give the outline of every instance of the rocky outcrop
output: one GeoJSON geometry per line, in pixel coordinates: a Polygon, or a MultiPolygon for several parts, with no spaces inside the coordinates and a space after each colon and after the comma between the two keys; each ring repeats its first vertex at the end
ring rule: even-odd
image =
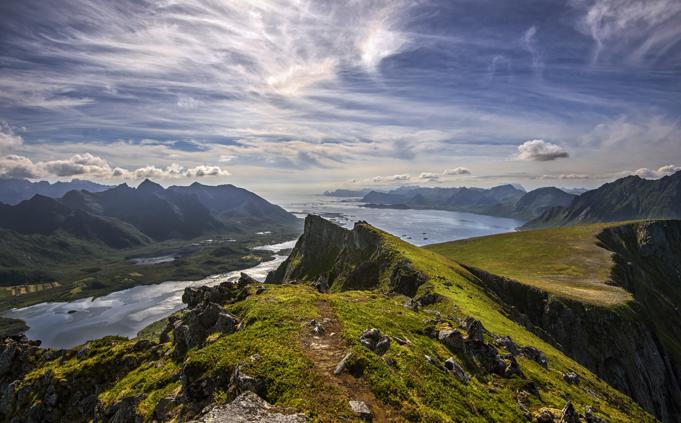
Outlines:
{"type": "Polygon", "coordinates": [[[617,308],[603,308],[552,296],[545,292],[510,279],[490,274],[479,269],[467,267],[480,285],[506,305],[506,311],[509,316],[554,345],[602,378],[612,386],[627,394],[647,410],[666,423],[681,421],[681,390],[680,386],[681,352],[678,347],[681,342],[681,312],[677,306],[681,301],[681,221],[657,221],[631,224],[606,229],[598,237],[603,247],[613,252],[613,266],[610,277],[611,283],[621,286],[633,294],[635,301],[617,308]]]}
{"type": "Polygon", "coordinates": [[[236,423],[305,423],[307,420],[304,414],[300,413],[294,414],[284,414],[269,404],[253,392],[248,391],[240,395],[230,403],[225,405],[215,407],[207,411],[203,416],[198,419],[193,421],[193,423],[221,423],[225,422],[236,423]]]}
{"type": "Polygon", "coordinates": [[[407,259],[394,260],[397,254],[384,245],[380,234],[365,222],[357,222],[352,230],[348,230],[318,216],[310,215],[305,219],[305,229],[288,259],[277,269],[267,276],[267,282],[274,283],[309,282],[321,292],[325,292],[330,289],[341,290],[383,288],[380,281],[385,278],[388,282],[387,290],[413,297],[420,286],[427,281],[427,277],[415,269],[407,259]]]}

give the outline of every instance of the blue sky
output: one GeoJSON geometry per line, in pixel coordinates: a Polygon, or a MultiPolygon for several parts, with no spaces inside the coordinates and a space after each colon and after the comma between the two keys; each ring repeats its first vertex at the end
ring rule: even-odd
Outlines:
{"type": "Polygon", "coordinates": [[[209,184],[229,182],[265,192],[314,191],[337,187],[387,186],[407,184],[487,186],[510,182],[528,186],[594,186],[631,173],[655,179],[681,167],[681,3],[675,0],[459,1],[320,1],[134,1],[76,0],[60,1],[4,0],[0,5],[0,176],[55,180],[76,177],[112,182],[134,182],[148,176],[167,184],[200,179],[209,184]]]}

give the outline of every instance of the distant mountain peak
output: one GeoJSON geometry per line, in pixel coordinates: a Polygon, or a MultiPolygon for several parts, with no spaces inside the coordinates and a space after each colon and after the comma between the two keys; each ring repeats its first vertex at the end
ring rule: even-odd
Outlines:
{"type": "Polygon", "coordinates": [[[159,184],[154,182],[149,179],[145,179],[143,182],[138,185],[137,189],[138,191],[147,192],[160,192],[164,191],[164,188],[159,184]]]}

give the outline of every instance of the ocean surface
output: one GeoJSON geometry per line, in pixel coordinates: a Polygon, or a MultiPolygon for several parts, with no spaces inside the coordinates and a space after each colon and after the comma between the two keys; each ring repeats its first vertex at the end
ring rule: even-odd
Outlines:
{"type": "MultiPolygon", "coordinates": [[[[284,260],[285,256],[276,253],[290,249],[295,245],[295,240],[282,243],[257,247],[275,253],[275,259],[250,268],[213,276],[198,281],[170,281],[153,285],[145,285],[119,291],[97,298],[86,298],[70,302],[48,302],[6,312],[4,316],[24,320],[30,328],[26,335],[31,339],[40,339],[45,347],[68,348],[83,344],[89,340],[111,335],[133,337],[144,327],[185,307],[181,300],[184,289],[189,286],[216,285],[225,281],[237,280],[242,271],[261,281],[284,260]]],[[[517,220],[457,212],[430,210],[398,210],[365,208],[356,200],[317,196],[282,204],[283,207],[301,217],[311,213],[320,215],[350,229],[356,221],[362,220],[416,245],[422,245],[512,231],[523,223],[517,220]]],[[[171,257],[154,257],[140,261],[139,265],[151,265],[155,262],[170,261],[171,257]]]]}

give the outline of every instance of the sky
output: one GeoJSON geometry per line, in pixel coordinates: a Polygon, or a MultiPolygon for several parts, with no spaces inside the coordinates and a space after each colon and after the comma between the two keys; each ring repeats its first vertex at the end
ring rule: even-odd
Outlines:
{"type": "Polygon", "coordinates": [[[655,179],[681,169],[681,3],[677,0],[410,0],[316,0],[182,1],[36,0],[3,0],[0,4],[0,177],[58,180],[81,179],[134,184],[147,177],[168,185],[199,181],[209,184],[230,183],[279,197],[289,192],[320,192],[325,189],[399,186],[490,186],[511,182],[526,186],[593,187],[629,174],[655,179]]]}

